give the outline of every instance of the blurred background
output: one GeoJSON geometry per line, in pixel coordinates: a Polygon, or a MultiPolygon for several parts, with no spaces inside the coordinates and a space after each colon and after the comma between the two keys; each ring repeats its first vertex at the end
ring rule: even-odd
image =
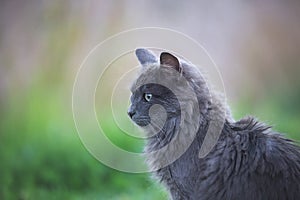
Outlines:
{"type": "MultiPolygon", "coordinates": [[[[94,46],[108,37],[121,31],[133,28],[151,26],[169,28],[185,33],[195,39],[206,48],[220,69],[224,82],[228,100],[236,119],[246,115],[255,115],[261,120],[273,125],[275,130],[282,131],[287,137],[300,140],[300,79],[300,1],[274,1],[270,3],[238,1],[204,3],[200,1],[136,1],[132,0],[120,1],[113,0],[87,1],[36,1],[32,0],[22,1],[14,1],[2,0],[0,10],[0,199],[153,199],[166,199],[165,191],[150,178],[149,174],[129,174],[116,171],[103,165],[91,156],[81,143],[74,125],[72,115],[72,88],[76,73],[83,59],[94,46]]],[[[131,148],[139,145],[130,140],[121,140],[121,147],[131,148]]],[[[119,129],[112,128],[112,134],[119,129]]],[[[115,126],[112,122],[108,127],[115,126]]],[[[118,138],[114,138],[118,144],[118,138]]]]}

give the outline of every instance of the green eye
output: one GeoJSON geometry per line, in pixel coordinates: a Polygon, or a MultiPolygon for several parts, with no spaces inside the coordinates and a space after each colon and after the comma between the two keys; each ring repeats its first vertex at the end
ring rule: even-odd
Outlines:
{"type": "Polygon", "coordinates": [[[149,102],[151,100],[152,96],[152,94],[150,93],[145,93],[144,95],[144,99],[149,102]]]}

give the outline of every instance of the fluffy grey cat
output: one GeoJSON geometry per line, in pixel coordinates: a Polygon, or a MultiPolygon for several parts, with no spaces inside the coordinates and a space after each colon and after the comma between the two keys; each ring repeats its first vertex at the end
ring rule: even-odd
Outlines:
{"type": "Polygon", "coordinates": [[[148,134],[148,138],[145,150],[149,166],[155,175],[166,187],[170,193],[170,197],[175,200],[184,199],[199,200],[203,199],[222,200],[233,199],[253,200],[300,199],[300,148],[292,141],[284,137],[267,126],[250,117],[234,121],[222,99],[210,91],[207,82],[192,64],[182,60],[167,52],[163,52],[158,59],[151,51],[144,49],[136,49],[136,55],[141,65],[141,72],[132,87],[131,105],[128,111],[130,118],[148,134]],[[210,152],[204,157],[199,156],[200,149],[203,144],[206,135],[218,132],[218,128],[209,128],[212,121],[219,120],[222,124],[214,146],[210,152]]]}

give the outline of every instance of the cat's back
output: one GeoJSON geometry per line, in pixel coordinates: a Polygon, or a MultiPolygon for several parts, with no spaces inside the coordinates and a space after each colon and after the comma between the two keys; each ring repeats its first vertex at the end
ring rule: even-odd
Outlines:
{"type": "Polygon", "coordinates": [[[279,134],[274,132],[268,127],[252,118],[246,118],[234,123],[229,123],[225,124],[222,135],[213,151],[206,157],[199,160],[199,166],[197,184],[195,184],[194,193],[191,199],[253,199],[257,200],[262,199],[300,199],[300,148],[292,143],[292,141],[284,138],[279,134]]]}

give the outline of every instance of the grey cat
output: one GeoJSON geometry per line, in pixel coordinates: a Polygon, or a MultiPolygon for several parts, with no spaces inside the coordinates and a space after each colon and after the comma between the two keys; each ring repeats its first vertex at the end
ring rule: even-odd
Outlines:
{"type": "Polygon", "coordinates": [[[144,49],[136,49],[136,55],[141,65],[141,72],[132,87],[131,105],[128,111],[129,117],[149,135],[145,149],[148,156],[147,161],[154,174],[166,187],[170,193],[170,197],[175,200],[184,199],[198,200],[217,199],[236,199],[253,200],[300,199],[300,148],[292,141],[283,137],[280,133],[274,132],[271,128],[251,117],[245,118],[238,121],[233,120],[227,107],[218,95],[210,91],[206,81],[193,65],[167,52],[161,53],[159,60],[151,51],[144,49]],[[199,157],[199,152],[212,120],[220,119],[224,118],[216,143],[210,152],[205,157],[199,157]],[[157,109],[151,109],[156,105],[157,109]],[[188,87],[193,89],[188,91],[188,87]]]}

